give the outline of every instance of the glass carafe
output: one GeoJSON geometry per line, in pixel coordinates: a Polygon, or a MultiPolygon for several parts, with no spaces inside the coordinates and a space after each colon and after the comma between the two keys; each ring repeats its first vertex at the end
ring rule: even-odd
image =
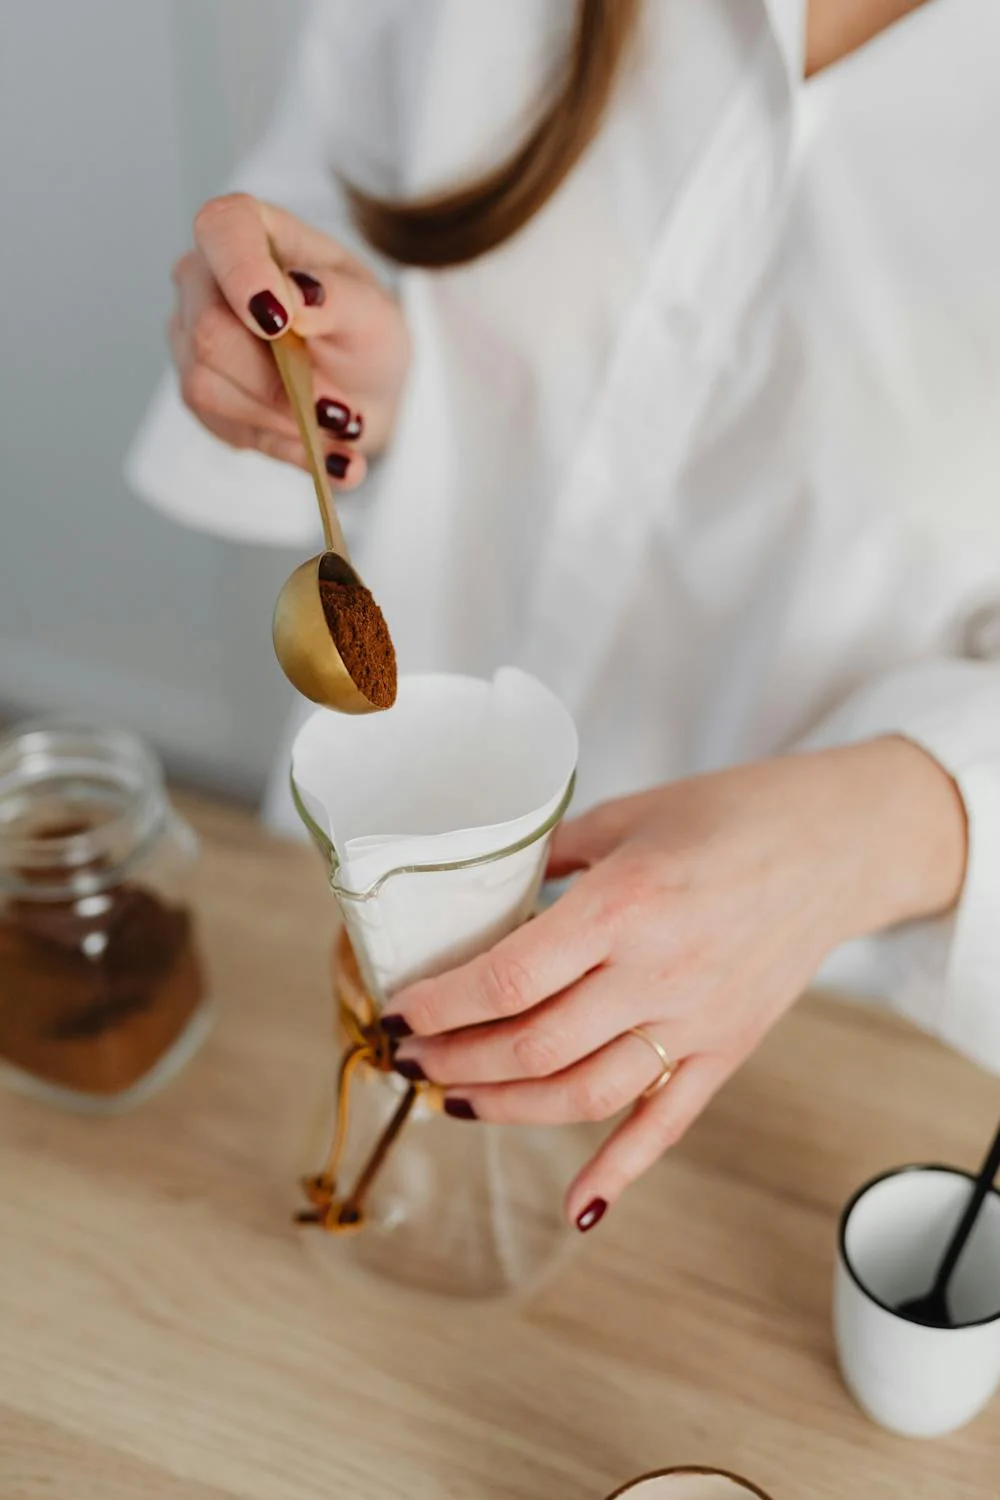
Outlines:
{"type": "Polygon", "coordinates": [[[518,843],[473,860],[392,870],[367,891],[352,891],[342,886],[335,848],[297,797],[300,814],[324,857],[344,925],[334,952],[333,989],[343,1026],[345,1051],[323,1108],[321,1131],[309,1160],[321,1170],[305,1184],[312,1203],[303,1215],[312,1247],[334,1261],[428,1292],[470,1298],[507,1296],[533,1286],[572,1243],[561,1211],[565,1190],[595,1144],[593,1127],[517,1127],[457,1122],[443,1113],[434,1087],[413,1088],[391,1070],[391,1059],[377,1041],[377,1019],[390,998],[379,981],[384,960],[391,969],[394,927],[401,919],[430,921],[453,901],[470,900],[468,872],[476,866],[494,897],[504,887],[503,924],[478,925],[470,911],[465,942],[441,954],[437,972],[464,961],[531,916],[536,907],[548,840],[571,797],[571,785],[554,815],[518,843]],[[340,1124],[340,1160],[330,1160],[329,1148],[340,1124]]]}

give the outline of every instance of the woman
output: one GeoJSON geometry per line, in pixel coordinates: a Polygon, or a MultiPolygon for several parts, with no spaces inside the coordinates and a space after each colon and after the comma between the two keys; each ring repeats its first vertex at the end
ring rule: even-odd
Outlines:
{"type": "Polygon", "coordinates": [[[310,340],[334,489],[366,488],[348,510],[356,559],[391,620],[403,667],[488,673],[505,661],[533,670],[561,695],[581,727],[580,816],[556,840],[552,874],[583,873],[547,912],[474,964],[396,997],[400,1071],[444,1084],[456,1118],[551,1123],[631,1112],[570,1189],[567,1212],[584,1231],[686,1128],[814,975],[878,995],[988,1065],[1000,1068],[1000,1007],[991,990],[1000,955],[1000,668],[991,656],[991,609],[1000,601],[997,556],[952,530],[926,544],[915,521],[949,503],[969,515],[995,473],[1000,322],[994,289],[1000,229],[984,164],[995,159],[998,18],[991,0],[811,0],[517,0],[502,7],[459,0],[331,0],[315,7],[272,131],[230,194],[198,213],[193,251],[179,263],[171,339],[181,391],[161,396],[130,463],[136,487],[181,518],[233,535],[308,547],[316,537],[300,449],[265,343],[291,323],[310,340]]]}

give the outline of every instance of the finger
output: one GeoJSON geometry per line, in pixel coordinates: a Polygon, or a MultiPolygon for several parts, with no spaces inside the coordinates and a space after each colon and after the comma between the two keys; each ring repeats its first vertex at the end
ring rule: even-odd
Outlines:
{"type": "Polygon", "coordinates": [[[211,200],[200,209],[194,220],[195,241],[227,303],[246,328],[258,338],[273,338],[286,331],[296,311],[305,304],[302,294],[291,280],[284,275],[273,254],[269,229],[289,216],[271,216],[267,222],[261,204],[247,194],[235,193],[211,200]]]}
{"type": "MultiPolygon", "coordinates": [[[[253,448],[272,458],[308,469],[307,456],[292,419],[285,421],[205,366],[191,365],[189,341],[176,318],[171,320],[168,330],[170,346],[179,373],[181,395],[191,411],[213,435],[236,449],[253,448]]],[[[327,476],[334,491],[346,493],[358,487],[367,475],[367,463],[365,457],[343,442],[331,444],[325,458],[327,476]]]]}
{"type": "Polygon", "coordinates": [[[634,1182],[680,1139],[742,1059],[732,1055],[704,1054],[686,1058],[665,1087],[638,1105],[629,1117],[608,1139],[571,1185],[566,1200],[567,1217],[583,1232],[591,1228],[634,1182]]]}
{"type": "MultiPolygon", "coordinates": [[[[317,397],[315,405],[317,422],[324,433],[334,434],[347,442],[357,442],[364,432],[364,421],[361,413],[353,411],[345,400],[332,394],[325,394],[317,397]]],[[[331,388],[329,382],[324,382],[328,392],[331,388]]]]}
{"type": "MultiPolygon", "coordinates": [[[[175,268],[174,277],[178,290],[178,311],[171,329],[171,347],[189,405],[200,414],[211,413],[293,437],[297,430],[274,359],[265,345],[242,326],[225,303],[203,257],[196,252],[183,258],[175,268]]],[[[328,381],[324,382],[325,393],[316,400],[316,417],[325,437],[328,433],[347,443],[359,440],[364,430],[363,419],[328,381]]],[[[362,473],[360,466],[355,466],[355,475],[362,473]]]]}
{"type": "Polygon", "coordinates": [[[296,439],[296,428],[291,414],[277,411],[252,397],[237,385],[207,365],[195,362],[191,357],[190,348],[183,335],[171,335],[171,342],[178,371],[181,394],[188,407],[201,418],[212,417],[239,424],[256,431],[271,431],[289,439],[296,439]]]}
{"type": "MultiPolygon", "coordinates": [[[[295,431],[295,424],[276,364],[268,347],[244,328],[223,299],[204,258],[194,254],[178,265],[175,277],[179,295],[179,317],[188,337],[190,362],[212,369],[273,414],[262,416],[262,425],[274,425],[278,431],[295,431]]],[[[322,390],[317,392],[315,410],[320,428],[346,441],[358,441],[365,429],[361,413],[353,410],[344,395],[326,376],[313,378],[322,380],[322,390]]]]}
{"type": "MultiPolygon", "coordinates": [[[[181,393],[187,405],[200,417],[213,416],[243,424],[260,432],[272,432],[281,437],[294,440],[298,456],[294,462],[304,462],[304,451],[297,435],[297,427],[289,409],[276,409],[253,397],[238,385],[206,364],[194,363],[182,335],[175,338],[172,334],[171,341],[179,374],[181,393]]],[[[346,481],[349,471],[352,486],[360,481],[366,471],[364,460],[354,461],[359,456],[346,444],[355,442],[364,429],[360,416],[353,414],[344,402],[324,398],[317,403],[317,412],[324,439],[328,433],[340,433],[340,442],[331,444],[327,454],[328,474],[333,480],[346,481]]]]}
{"type": "Polygon", "coordinates": [[[348,345],[359,336],[366,335],[384,319],[387,294],[381,284],[368,276],[360,276],[345,267],[310,263],[300,267],[283,258],[282,266],[292,266],[284,275],[295,285],[300,303],[294,317],[295,328],[305,339],[325,338],[348,345]]]}
{"type": "Polygon", "coordinates": [[[645,793],[630,797],[617,799],[599,806],[584,815],[561,824],[555,833],[551,847],[547,873],[550,878],[556,879],[591,867],[612,853],[643,820],[650,794],[645,793]]]}
{"type": "Polygon", "coordinates": [[[663,1076],[663,1064],[643,1041],[628,1034],[619,1036],[592,1055],[550,1078],[450,1090],[445,1101],[446,1112],[458,1118],[529,1125],[548,1125],[607,1121],[635,1102],[645,1090],[663,1076]]]}
{"type": "Polygon", "coordinates": [[[326,471],[332,487],[335,491],[348,491],[356,489],[363,481],[367,473],[367,463],[364,455],[340,443],[332,448],[326,457],[326,471]]]}
{"type": "Polygon", "coordinates": [[[415,984],[395,996],[390,1014],[383,1017],[383,1026],[393,1038],[434,1035],[513,1016],[562,991],[602,963],[610,953],[611,933],[605,910],[607,900],[602,881],[588,877],[578,881],[563,897],[486,953],[444,975],[415,984]]]}
{"type": "MultiPolygon", "coordinates": [[[[347,493],[357,488],[368,474],[365,457],[341,444],[334,446],[326,456],[326,471],[331,488],[336,492],[347,493]]],[[[299,438],[288,438],[269,429],[257,431],[253,445],[269,457],[307,469],[309,464],[304,449],[299,438]]]]}
{"type": "Polygon", "coordinates": [[[302,304],[294,314],[294,326],[303,337],[309,339],[322,337],[352,353],[361,341],[369,340],[372,330],[381,327],[385,322],[387,295],[379,283],[359,276],[341,267],[309,265],[304,270],[296,266],[286,274],[296,285],[302,304]]]}
{"type": "Polygon", "coordinates": [[[221,419],[198,413],[193,413],[207,430],[222,442],[237,450],[257,448],[257,436],[255,430],[238,423],[227,422],[221,419]]]}
{"type": "MultiPolygon", "coordinates": [[[[510,1020],[402,1043],[397,1052],[396,1070],[419,1081],[421,1074],[440,1086],[491,1084],[553,1077],[591,1055],[645,1019],[644,1006],[649,1000],[620,964],[594,970],[581,981],[559,995],[510,1020]]],[[[632,1039],[631,1047],[641,1047],[655,1063],[655,1053],[638,1039],[632,1039]]]]}
{"type": "Polygon", "coordinates": [[[239,449],[257,446],[257,427],[250,423],[221,415],[216,411],[205,407],[200,403],[201,382],[193,379],[194,367],[191,360],[190,343],[175,316],[168,325],[168,342],[177,372],[181,396],[188,408],[211,433],[229,446],[239,449]]]}
{"type": "Polygon", "coordinates": [[[177,315],[187,341],[189,362],[213,369],[252,398],[292,419],[282,383],[272,354],[260,339],[246,329],[225,300],[205,258],[198,252],[193,252],[178,262],[174,270],[174,279],[178,295],[177,315]]]}
{"type": "Polygon", "coordinates": [[[297,287],[302,296],[306,308],[324,306],[327,294],[321,275],[317,275],[307,269],[287,269],[287,274],[297,287]]]}

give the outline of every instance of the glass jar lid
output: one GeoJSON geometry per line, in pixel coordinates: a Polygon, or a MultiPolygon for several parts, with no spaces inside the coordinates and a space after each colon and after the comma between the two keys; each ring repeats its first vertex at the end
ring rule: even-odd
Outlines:
{"type": "Polygon", "coordinates": [[[168,813],[161,768],[155,757],[135,736],[120,730],[54,720],[19,725],[0,738],[0,893],[43,901],[58,901],[118,885],[161,833],[168,813]]]}

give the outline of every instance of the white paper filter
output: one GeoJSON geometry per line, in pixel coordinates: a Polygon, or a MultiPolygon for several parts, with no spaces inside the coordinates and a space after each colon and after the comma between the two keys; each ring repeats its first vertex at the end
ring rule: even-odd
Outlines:
{"type": "Polygon", "coordinates": [[[576,765],[578,742],[572,719],[557,698],[538,681],[520,670],[504,667],[491,681],[444,675],[402,676],[396,705],[389,712],[354,718],[318,709],[303,726],[292,748],[292,778],[305,809],[335,849],[339,866],[335,884],[360,962],[377,999],[383,1001],[403,985],[466,960],[517,926],[530,912],[544,869],[548,840],[539,839],[504,859],[464,869],[392,875],[374,895],[360,899],[391,872],[409,867],[448,864],[493,854],[530,837],[554,815],[565,796],[576,765]]]}

